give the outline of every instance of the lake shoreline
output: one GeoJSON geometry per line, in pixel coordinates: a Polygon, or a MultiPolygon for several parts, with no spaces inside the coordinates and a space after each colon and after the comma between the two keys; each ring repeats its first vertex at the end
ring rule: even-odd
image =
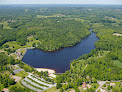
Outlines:
{"type": "Polygon", "coordinates": [[[40,72],[43,71],[43,72],[48,71],[48,73],[52,74],[53,72],[53,74],[57,72],[53,69],[43,68],[33,68],[40,72]]]}
{"type": "Polygon", "coordinates": [[[47,50],[42,50],[42,49],[34,47],[36,48],[33,49],[37,49],[44,52],[56,52],[61,50],[65,48],[68,48],[78,45],[82,40],[87,38],[91,33],[91,31],[89,35],[88,35],[84,38],[83,38],[78,42],[73,45],[65,46],[67,47],[62,47],[56,50],[51,50],[47,51],[49,50],[45,51],[47,50]]]}
{"type": "Polygon", "coordinates": [[[92,52],[90,51],[95,49],[95,45],[94,44],[97,40],[98,42],[98,37],[97,37],[95,32],[92,31],[92,29],[88,30],[91,32],[89,36],[81,40],[80,42],[75,45],[63,48],[53,51],[45,51],[38,49],[34,48],[32,49],[28,49],[26,53],[23,57],[22,61],[33,67],[41,70],[42,69],[49,69],[53,70],[57,73],[64,73],[65,71],[70,69],[70,66],[69,65],[71,60],[76,59],[85,54],[92,52]]]}

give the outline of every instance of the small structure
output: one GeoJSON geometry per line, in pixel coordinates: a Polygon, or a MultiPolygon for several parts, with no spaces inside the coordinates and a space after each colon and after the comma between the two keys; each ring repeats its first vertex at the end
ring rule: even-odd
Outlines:
{"type": "Polygon", "coordinates": [[[83,89],[87,90],[85,89],[87,89],[87,84],[85,83],[83,83],[83,89]]]}
{"type": "Polygon", "coordinates": [[[101,88],[100,91],[101,92],[108,92],[106,90],[101,88]]]}
{"type": "Polygon", "coordinates": [[[21,56],[21,51],[17,51],[14,53],[18,56],[21,56]]]}
{"type": "Polygon", "coordinates": [[[48,75],[53,78],[56,78],[56,75],[52,74],[48,75]]]}
{"type": "Polygon", "coordinates": [[[87,84],[87,87],[90,88],[91,88],[91,85],[87,84]]]}
{"type": "Polygon", "coordinates": [[[116,84],[114,83],[110,83],[110,86],[116,86],[116,84]]]}
{"type": "Polygon", "coordinates": [[[68,92],[75,92],[75,90],[71,90],[68,92]]]}
{"type": "Polygon", "coordinates": [[[9,89],[5,88],[1,91],[4,92],[9,92],[9,89]]]}

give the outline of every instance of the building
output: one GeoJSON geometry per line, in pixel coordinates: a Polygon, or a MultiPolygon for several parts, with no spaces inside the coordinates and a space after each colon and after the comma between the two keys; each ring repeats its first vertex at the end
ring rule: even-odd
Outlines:
{"type": "Polygon", "coordinates": [[[110,86],[116,86],[116,84],[114,83],[110,83],[110,86]]]}
{"type": "Polygon", "coordinates": [[[87,84],[87,87],[90,88],[91,88],[91,85],[87,84]]]}
{"type": "Polygon", "coordinates": [[[87,89],[87,84],[85,83],[83,83],[83,89],[87,89]]]}
{"type": "Polygon", "coordinates": [[[4,92],[9,92],[9,89],[5,88],[1,91],[4,92]]]}

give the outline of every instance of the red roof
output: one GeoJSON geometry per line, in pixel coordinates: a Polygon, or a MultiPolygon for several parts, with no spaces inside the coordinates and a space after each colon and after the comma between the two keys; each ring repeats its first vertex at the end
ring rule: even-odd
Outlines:
{"type": "Polygon", "coordinates": [[[83,83],[83,88],[86,88],[87,84],[85,83],[83,83]]]}

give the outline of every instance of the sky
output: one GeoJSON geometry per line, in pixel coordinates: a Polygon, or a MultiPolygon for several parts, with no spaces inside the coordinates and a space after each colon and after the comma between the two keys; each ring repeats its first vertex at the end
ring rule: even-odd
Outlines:
{"type": "Polygon", "coordinates": [[[122,0],[0,0],[0,4],[122,4],[122,0]]]}

